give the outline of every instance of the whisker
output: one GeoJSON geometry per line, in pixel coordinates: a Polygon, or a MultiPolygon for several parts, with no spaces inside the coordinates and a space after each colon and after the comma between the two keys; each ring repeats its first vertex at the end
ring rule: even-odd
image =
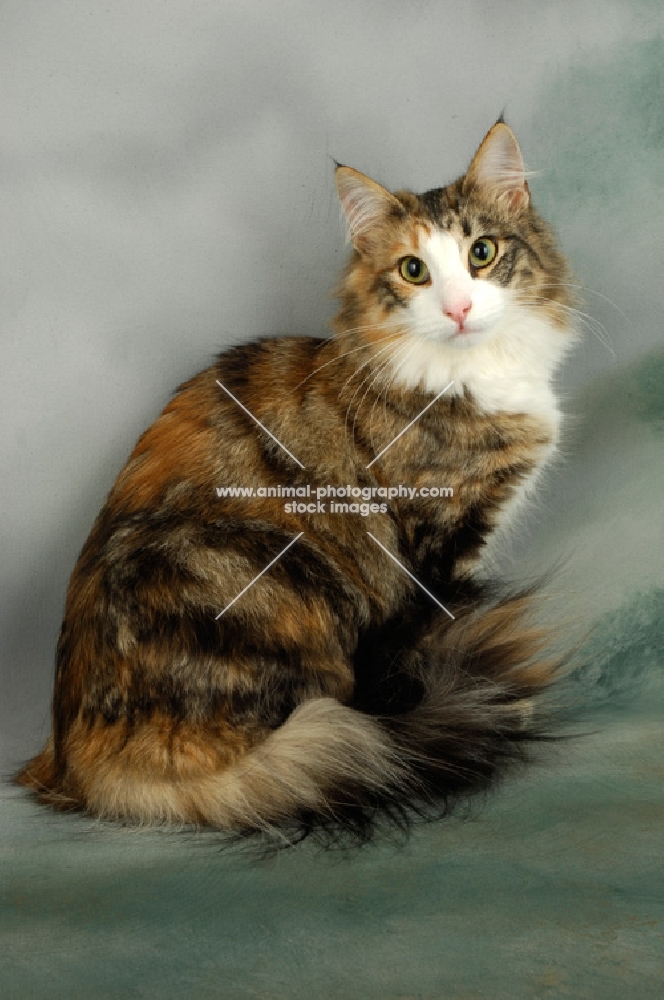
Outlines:
{"type": "Polygon", "coordinates": [[[358,332],[364,332],[368,330],[382,329],[386,330],[395,328],[393,323],[388,323],[384,322],[363,325],[349,328],[340,332],[333,332],[330,337],[324,339],[316,350],[320,350],[328,342],[339,341],[358,332]]]}
{"type": "Polygon", "coordinates": [[[366,361],[351,373],[351,374],[343,383],[337,395],[337,399],[340,399],[346,386],[368,365],[370,364],[376,355],[372,354],[366,361]]]}
{"type": "MultiPolygon", "coordinates": [[[[344,435],[348,438],[348,420],[350,415],[350,411],[354,400],[357,394],[368,379],[374,374],[374,370],[371,370],[356,388],[351,397],[347,406],[344,427],[344,435]]],[[[376,361],[379,356],[383,354],[391,348],[393,344],[388,344],[375,354],[356,371],[351,378],[355,377],[361,370],[373,361],[376,361]]],[[[342,388],[343,389],[350,379],[347,379],[342,388]]],[[[353,436],[354,434],[355,420],[353,423],[353,436]]],[[[354,435],[351,441],[354,441],[354,435]]],[[[339,396],[342,395],[340,391],[339,396]]]]}
{"type": "MultiPolygon", "coordinates": [[[[293,392],[302,385],[315,374],[327,366],[352,354],[366,349],[370,349],[373,343],[380,343],[389,336],[395,335],[391,332],[373,342],[366,342],[355,348],[334,357],[312,371],[293,388],[293,392]]],[[[372,326],[358,327],[352,330],[348,331],[348,334],[359,332],[371,329],[378,329],[383,328],[381,324],[377,324],[372,326]]],[[[336,338],[330,338],[328,342],[330,342],[336,338]]]]}
{"type": "Polygon", "coordinates": [[[404,347],[396,352],[394,357],[389,360],[395,361],[397,357],[401,354],[402,358],[396,366],[391,376],[386,382],[381,392],[377,397],[372,407],[369,423],[369,431],[372,448],[375,452],[373,433],[373,415],[375,407],[383,396],[383,413],[385,422],[387,422],[387,395],[401,368],[418,346],[418,343],[412,344],[408,341],[404,347]]]}
{"type": "MultiPolygon", "coordinates": [[[[392,347],[392,343],[388,343],[387,345],[376,352],[362,365],[354,372],[350,379],[347,379],[342,388],[343,389],[348,382],[362,371],[362,369],[374,362],[382,355],[392,347]]],[[[370,378],[375,369],[372,369],[362,380],[353,393],[350,399],[347,409],[347,415],[354,399],[368,378],[370,378]]]]}
{"type": "MultiPolygon", "coordinates": [[[[356,369],[352,373],[343,383],[337,395],[339,400],[346,386],[368,365],[387,349],[390,345],[385,346],[378,351],[371,354],[369,358],[365,361],[356,369]]],[[[388,338],[381,338],[384,340],[388,338]]]]}
{"type": "Polygon", "coordinates": [[[612,306],[618,313],[631,327],[632,321],[626,313],[609,297],[603,293],[582,284],[565,282],[550,282],[552,283],[540,284],[536,288],[545,288],[566,287],[576,289],[596,296],[612,306]]]}
{"type": "MultiPolygon", "coordinates": [[[[394,355],[411,345],[407,344],[398,346],[395,351],[388,355],[387,359],[382,362],[376,371],[372,380],[365,391],[355,412],[352,429],[352,439],[355,440],[355,425],[362,405],[364,400],[384,371],[394,359],[394,355]]],[[[371,436],[371,416],[370,414],[369,427],[369,431],[371,436]]],[[[372,414],[377,400],[378,396],[373,405],[371,412],[372,414]]]]}
{"type": "MultiPolygon", "coordinates": [[[[571,315],[591,333],[595,336],[602,345],[616,358],[616,353],[610,342],[608,330],[604,326],[597,318],[575,307],[570,306],[557,302],[554,304],[571,315]]],[[[543,296],[535,296],[531,294],[527,298],[520,295],[518,301],[524,305],[537,305],[542,302],[547,303],[553,301],[543,296]]]]}

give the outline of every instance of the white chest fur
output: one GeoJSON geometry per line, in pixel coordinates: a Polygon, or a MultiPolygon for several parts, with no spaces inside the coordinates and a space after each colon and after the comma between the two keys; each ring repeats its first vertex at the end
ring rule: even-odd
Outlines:
{"type": "Polygon", "coordinates": [[[569,337],[532,310],[510,305],[508,301],[500,319],[488,337],[469,337],[459,346],[458,339],[441,343],[432,337],[423,337],[413,334],[413,345],[405,360],[395,366],[395,383],[410,387],[419,386],[432,393],[438,393],[449,383],[454,382],[446,394],[464,395],[470,393],[478,407],[487,414],[522,414],[541,422],[550,443],[534,453],[535,468],[515,486],[511,498],[505,503],[498,516],[493,533],[483,551],[480,567],[484,567],[498,554],[502,542],[512,533],[525,509],[533,500],[543,469],[556,453],[561,421],[561,415],[551,383],[553,374],[567,349],[569,337]]]}

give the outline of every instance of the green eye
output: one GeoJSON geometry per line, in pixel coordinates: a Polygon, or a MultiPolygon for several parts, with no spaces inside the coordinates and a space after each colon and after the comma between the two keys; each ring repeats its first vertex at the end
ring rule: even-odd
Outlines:
{"type": "Polygon", "coordinates": [[[495,242],[487,237],[483,237],[474,241],[470,248],[469,255],[470,263],[476,268],[482,268],[492,263],[496,256],[497,252],[497,246],[495,242]]]}
{"type": "Polygon", "coordinates": [[[406,256],[400,263],[399,269],[401,277],[407,282],[418,285],[426,283],[429,279],[429,272],[425,263],[419,258],[415,256],[406,256]]]}

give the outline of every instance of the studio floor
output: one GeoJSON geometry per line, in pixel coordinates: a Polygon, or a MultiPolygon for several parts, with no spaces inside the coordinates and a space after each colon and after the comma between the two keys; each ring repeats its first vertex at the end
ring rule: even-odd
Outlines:
{"type": "Polygon", "coordinates": [[[557,997],[647,1000],[661,996],[664,887],[661,866],[664,738],[661,723],[662,697],[649,695],[625,712],[597,713],[594,732],[556,754],[557,760],[510,784],[475,814],[418,830],[405,847],[387,844],[343,855],[306,845],[262,860],[237,848],[223,849],[211,835],[137,833],[100,826],[81,818],[49,815],[16,793],[3,797],[1,815],[3,996],[6,1000],[219,997],[229,1000],[295,1000],[357,998],[364,1000],[531,1000],[557,997]]]}

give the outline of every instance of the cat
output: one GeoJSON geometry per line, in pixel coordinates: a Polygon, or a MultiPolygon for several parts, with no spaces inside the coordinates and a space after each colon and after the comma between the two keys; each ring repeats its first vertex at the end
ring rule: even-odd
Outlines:
{"type": "Polygon", "coordinates": [[[233,346],[206,370],[182,385],[154,424],[141,436],[92,528],[72,575],[58,644],[51,738],[16,778],[46,803],[132,824],[195,824],[233,833],[273,832],[290,840],[314,832],[369,837],[386,822],[406,828],[417,816],[441,816],[459,800],[493,786],[542,733],[537,706],[557,675],[556,661],[543,652],[547,636],[532,622],[530,591],[502,594],[484,579],[483,554],[491,534],[517,516],[519,505],[556,449],[561,421],[551,379],[574,339],[568,266],[549,227],[534,210],[516,136],[501,118],[487,133],[464,176],[427,193],[391,192],[357,170],[337,164],[334,177],[353,249],[337,291],[340,303],[331,338],[281,337],[233,346]],[[286,485],[295,496],[327,489],[324,502],[300,504],[277,496],[286,485]],[[329,486],[350,492],[347,512],[332,514],[329,486]],[[240,482],[254,497],[224,495],[240,482]],[[352,492],[376,502],[351,507],[352,492]]]}

